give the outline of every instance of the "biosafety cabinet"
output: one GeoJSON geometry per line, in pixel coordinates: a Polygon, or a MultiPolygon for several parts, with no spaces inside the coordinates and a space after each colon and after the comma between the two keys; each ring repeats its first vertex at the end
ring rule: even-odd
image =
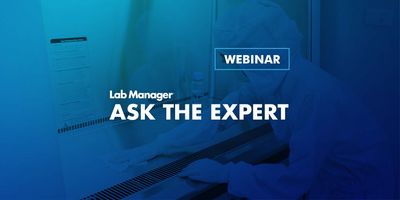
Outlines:
{"type": "MultiPolygon", "coordinates": [[[[230,92],[240,87],[240,83],[247,80],[239,73],[214,71],[212,66],[213,38],[214,25],[220,16],[231,8],[241,4],[245,0],[58,0],[40,0],[26,4],[32,14],[30,20],[17,22],[23,24],[34,24],[42,28],[31,34],[39,35],[41,51],[47,56],[42,56],[40,72],[46,76],[40,88],[48,94],[46,103],[41,104],[41,110],[49,117],[40,137],[46,138],[46,143],[40,146],[45,147],[54,159],[48,162],[52,167],[55,180],[42,184],[63,189],[53,191],[68,199],[85,198],[105,198],[115,195],[119,198],[126,197],[154,198],[167,197],[191,197],[213,188],[211,185],[195,183],[174,176],[185,166],[198,158],[211,157],[224,162],[247,159],[251,162],[258,162],[273,158],[274,155],[285,152],[285,144],[279,143],[272,135],[264,135],[255,127],[236,127],[227,131],[232,133],[230,137],[218,138],[191,154],[179,155],[158,158],[148,164],[132,167],[125,171],[119,171],[108,166],[104,161],[107,155],[144,145],[155,139],[159,134],[169,131],[183,123],[182,121],[108,121],[112,107],[116,102],[109,98],[109,90],[129,89],[147,92],[174,92],[172,103],[193,103],[193,93],[197,94],[195,101],[202,103],[217,102],[230,92]],[[177,187],[181,189],[179,193],[172,193],[177,187]],[[268,148],[260,149],[260,145],[268,148]]],[[[319,0],[275,0],[296,23],[303,36],[301,53],[314,63],[319,64],[319,0]]],[[[45,170],[37,176],[47,176],[45,170]]],[[[118,102],[127,105],[127,100],[118,102]]]]}

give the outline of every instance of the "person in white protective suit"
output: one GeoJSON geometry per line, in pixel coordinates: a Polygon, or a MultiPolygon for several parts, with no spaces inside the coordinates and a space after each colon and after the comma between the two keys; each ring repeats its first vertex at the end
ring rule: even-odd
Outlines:
{"type": "MultiPolygon", "coordinates": [[[[382,147],[385,143],[383,135],[370,114],[364,108],[339,82],[319,68],[314,66],[302,57],[300,51],[301,36],[295,24],[279,6],[269,1],[249,1],[228,12],[219,19],[215,27],[216,47],[291,47],[292,70],[288,71],[244,71],[249,80],[248,84],[224,98],[223,103],[290,103],[286,121],[270,121],[277,138],[289,141],[290,152],[288,164],[260,164],[254,166],[243,162],[223,164],[207,159],[196,161],[183,170],[180,176],[195,180],[213,183],[227,183],[229,193],[239,197],[254,198],[298,198],[302,197],[317,198],[382,198],[389,194],[390,179],[387,175],[390,165],[382,147]]],[[[128,151],[109,161],[113,163],[124,162],[127,166],[141,163],[162,154],[170,154],[185,151],[190,151],[214,136],[217,129],[230,127],[231,122],[207,121],[203,120],[184,124],[176,129],[162,135],[152,143],[128,151]]]]}

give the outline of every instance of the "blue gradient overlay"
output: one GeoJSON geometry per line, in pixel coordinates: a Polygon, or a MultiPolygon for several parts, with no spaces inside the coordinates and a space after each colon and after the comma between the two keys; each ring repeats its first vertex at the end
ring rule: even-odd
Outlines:
{"type": "MultiPolygon", "coordinates": [[[[261,198],[359,198],[399,199],[399,0],[363,1],[333,0],[323,1],[312,11],[308,0],[285,1],[277,0],[272,4],[263,0],[253,0],[273,11],[269,13],[246,12],[248,0],[209,0],[205,1],[171,0],[138,0],[132,1],[92,0],[84,1],[18,0],[3,2],[0,8],[0,83],[1,87],[0,148],[0,199],[79,199],[132,178],[171,161],[162,157],[155,161],[144,162],[131,166],[122,159],[121,170],[110,167],[108,161],[126,156],[122,153],[137,148],[136,155],[155,155],[159,149],[163,149],[161,153],[177,159],[201,149],[198,144],[214,137],[209,133],[225,131],[231,121],[215,126],[203,125],[210,122],[205,113],[202,120],[181,128],[185,121],[166,121],[163,116],[154,121],[107,121],[114,105],[160,103],[146,100],[111,100],[108,95],[110,90],[137,90],[143,92],[173,92],[172,103],[182,104],[201,103],[205,109],[211,103],[218,103],[228,95],[238,92],[241,102],[250,104],[281,103],[290,104],[288,120],[271,122],[277,139],[288,144],[290,150],[288,166],[283,167],[265,163],[258,165],[236,162],[229,166],[232,175],[227,184],[228,193],[236,197],[261,198]],[[235,70],[214,65],[215,48],[290,48],[290,60],[285,59],[281,69],[289,66],[290,70],[271,71],[235,70]],[[84,37],[88,40],[81,43],[89,50],[84,53],[88,58],[87,71],[73,71],[72,75],[61,75],[54,68],[54,50],[51,39],[84,37]],[[60,110],[60,99],[72,99],[79,96],[78,106],[60,110]],[[319,15],[319,37],[311,30],[318,25],[310,23],[316,11],[319,15]],[[280,18],[280,12],[273,10],[276,3],[286,13],[280,18]],[[266,24],[252,24],[270,14],[266,24]],[[188,133],[203,130],[200,138],[188,133]],[[254,179],[260,180],[258,185],[254,185],[254,179]],[[236,17],[223,17],[233,13],[236,17]],[[165,137],[170,133],[176,137],[165,137]],[[178,152],[183,145],[186,149],[178,152]],[[291,42],[299,40],[298,45],[291,42]]],[[[185,192],[186,187],[172,189],[158,198],[166,198],[185,192]]],[[[199,171],[212,173],[217,166],[198,166],[199,171]]],[[[155,115],[165,115],[159,104],[154,111],[155,115]]],[[[265,143],[266,148],[274,145],[265,143]]]]}

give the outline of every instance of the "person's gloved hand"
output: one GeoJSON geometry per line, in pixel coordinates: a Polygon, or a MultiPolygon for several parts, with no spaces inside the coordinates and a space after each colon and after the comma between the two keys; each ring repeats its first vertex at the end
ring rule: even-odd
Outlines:
{"type": "Polygon", "coordinates": [[[122,171],[126,170],[129,166],[146,164],[148,160],[150,160],[157,156],[161,154],[161,148],[159,143],[155,142],[149,144],[141,146],[131,149],[120,152],[115,153],[108,155],[105,156],[104,159],[107,165],[108,165],[112,168],[118,171],[122,171]]]}
{"type": "MultiPolygon", "coordinates": [[[[252,90],[251,86],[247,84],[243,84],[240,89],[237,91],[232,92],[221,101],[220,104],[231,104],[229,105],[236,104],[252,104],[257,102],[257,96],[255,96],[255,92],[253,91],[252,90]]],[[[229,118],[226,120],[222,120],[218,122],[218,130],[221,131],[227,130],[236,124],[242,124],[244,123],[231,119],[233,118],[229,118]]],[[[236,109],[234,112],[238,117],[239,111],[236,109]]]]}
{"type": "Polygon", "coordinates": [[[213,160],[207,159],[203,159],[194,162],[185,168],[179,175],[181,177],[187,178],[198,181],[209,183],[224,183],[228,182],[229,177],[230,169],[233,164],[231,163],[224,165],[217,162],[213,160]]]}

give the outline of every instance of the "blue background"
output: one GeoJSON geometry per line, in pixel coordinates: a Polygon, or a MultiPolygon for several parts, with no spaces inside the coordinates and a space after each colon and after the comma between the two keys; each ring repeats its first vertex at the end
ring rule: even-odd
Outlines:
{"type": "MultiPolygon", "coordinates": [[[[113,124],[102,124],[60,135],[56,132],[60,125],[55,108],[55,100],[49,61],[49,38],[88,36],[90,43],[93,67],[98,67],[91,76],[94,102],[97,106],[96,118],[106,117],[115,102],[107,99],[108,90],[120,88],[146,91],[175,92],[177,100],[190,96],[190,86],[191,73],[200,71],[205,74],[208,93],[215,86],[213,98],[220,99],[246,79],[239,74],[223,74],[210,71],[212,61],[211,20],[214,16],[211,8],[212,2],[203,3],[198,1],[133,1],[125,4],[112,1],[88,2],[70,1],[71,8],[63,17],[53,18],[66,9],[62,3],[34,0],[3,1],[0,8],[0,83],[1,87],[0,150],[0,198],[8,199],[31,198],[37,199],[74,198],[91,189],[90,179],[103,171],[99,168],[93,167],[91,159],[118,150],[127,149],[151,142],[158,134],[177,126],[180,122],[172,123],[161,120],[154,122],[138,122],[121,130],[113,128],[113,124]],[[119,23],[125,24],[125,28],[119,28],[120,32],[112,32],[119,23]],[[110,53],[115,57],[105,60],[110,53]],[[217,82],[212,86],[212,75],[217,82]],[[75,7],[78,14],[71,14],[75,7]],[[112,12],[107,8],[116,8],[112,12]],[[124,15],[122,9],[128,9],[124,15]],[[93,21],[84,21],[88,17],[93,21]],[[68,23],[71,18],[74,23],[68,23]],[[55,24],[62,24],[55,28],[55,24]]],[[[393,165],[388,167],[396,180],[393,197],[398,198],[399,160],[399,2],[395,0],[380,1],[364,0],[339,0],[335,1],[320,1],[320,39],[319,60],[321,68],[338,79],[365,104],[382,129],[380,134],[387,139],[388,156],[393,165]]],[[[307,58],[317,62],[310,52],[311,38],[316,39],[307,30],[308,25],[303,14],[309,12],[303,1],[280,1],[282,6],[296,22],[303,35],[302,53],[307,58]]],[[[98,179],[103,185],[112,184],[128,176],[110,174],[98,179]]]]}

